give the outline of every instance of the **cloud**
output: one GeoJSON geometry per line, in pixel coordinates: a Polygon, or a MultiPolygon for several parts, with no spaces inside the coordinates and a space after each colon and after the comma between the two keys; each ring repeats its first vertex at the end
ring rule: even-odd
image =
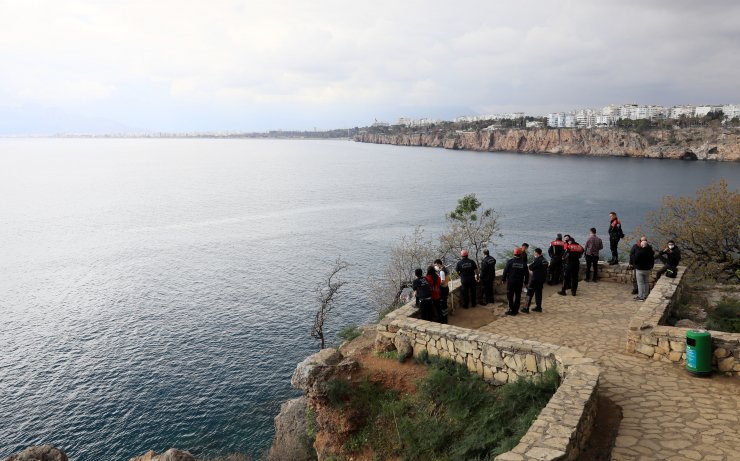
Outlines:
{"type": "Polygon", "coordinates": [[[380,1],[364,4],[330,1],[309,2],[289,1],[262,2],[236,1],[185,2],[169,0],[128,2],[0,0],[0,106],[34,103],[101,117],[112,113],[126,125],[141,126],[142,114],[178,114],[159,121],[147,117],[148,128],[159,129],[176,119],[183,127],[205,126],[204,114],[231,114],[214,118],[226,124],[253,123],[248,129],[275,128],[259,123],[258,112],[282,113],[284,125],[305,123],[307,114],[322,114],[308,126],[329,127],[340,115],[356,117],[344,126],[364,124],[376,117],[392,118],[400,115],[449,117],[479,111],[493,112],[514,108],[533,113],[631,101],[666,104],[740,101],[740,91],[735,82],[740,69],[736,56],[740,33],[736,25],[740,4],[730,1],[705,4],[685,1],[626,2],[550,1],[500,2],[464,1],[445,3],[380,1]]]}

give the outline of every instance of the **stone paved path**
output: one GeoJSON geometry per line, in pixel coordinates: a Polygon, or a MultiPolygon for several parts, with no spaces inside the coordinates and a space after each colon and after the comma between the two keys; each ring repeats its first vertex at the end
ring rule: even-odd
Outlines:
{"type": "Polygon", "coordinates": [[[543,302],[544,313],[502,318],[481,328],[485,331],[572,347],[597,361],[602,370],[601,389],[604,394],[622,408],[623,416],[611,459],[617,461],[692,460],[740,461],[740,383],[737,379],[718,376],[707,378],[695,378],[678,366],[625,354],[626,333],[630,317],[639,307],[639,303],[632,300],[629,287],[619,284],[581,282],[577,297],[550,294],[543,302]]]}

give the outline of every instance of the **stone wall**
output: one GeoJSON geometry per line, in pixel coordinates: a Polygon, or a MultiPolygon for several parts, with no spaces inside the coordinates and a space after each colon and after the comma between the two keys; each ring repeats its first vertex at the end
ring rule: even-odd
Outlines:
{"type": "Polygon", "coordinates": [[[551,368],[556,368],[562,379],[560,387],[517,446],[495,459],[502,461],[527,460],[576,460],[590,435],[594,421],[600,372],[592,360],[569,348],[499,335],[421,320],[413,317],[416,310],[412,303],[391,313],[377,325],[378,343],[393,343],[396,348],[410,347],[416,357],[424,351],[429,354],[447,358],[466,365],[470,371],[477,373],[492,384],[502,384],[537,375],[551,368]]]}
{"type": "MultiPolygon", "coordinates": [[[[626,347],[627,352],[640,354],[658,360],[674,363],[685,366],[686,360],[686,333],[689,329],[669,326],[665,324],[675,301],[680,297],[682,280],[685,273],[685,267],[680,267],[676,278],[661,277],[657,282],[639,310],[630,321],[626,347]]],[[[713,352],[712,357],[713,369],[725,374],[740,377],[740,334],[734,334],[715,331],[711,331],[713,352]]]]}

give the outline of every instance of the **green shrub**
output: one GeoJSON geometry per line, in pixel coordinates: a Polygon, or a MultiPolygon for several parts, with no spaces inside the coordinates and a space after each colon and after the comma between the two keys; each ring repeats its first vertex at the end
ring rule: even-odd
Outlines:
{"type": "Polygon", "coordinates": [[[362,334],[361,330],[354,324],[349,324],[342,328],[337,334],[338,337],[346,341],[351,341],[358,337],[362,334]]]}
{"type": "Polygon", "coordinates": [[[707,319],[706,326],[707,329],[721,331],[731,333],[740,333],[740,300],[723,299],[709,315],[707,319]]]}
{"type": "Polygon", "coordinates": [[[377,351],[373,353],[378,357],[386,359],[397,360],[399,359],[398,352],[397,350],[393,350],[391,351],[390,351],[381,352],[377,351]]]}
{"type": "Polygon", "coordinates": [[[343,379],[332,379],[327,384],[327,398],[332,406],[336,408],[342,407],[348,399],[352,391],[352,384],[350,381],[343,379]]]}
{"type": "Polygon", "coordinates": [[[416,395],[400,395],[395,391],[383,389],[367,380],[357,383],[349,394],[341,394],[347,399],[345,405],[352,410],[353,417],[361,420],[360,428],[346,441],[344,448],[349,453],[360,452],[370,447],[379,459],[398,458],[406,460],[427,459],[443,460],[476,459],[489,460],[515,446],[552,396],[559,385],[559,377],[555,370],[550,370],[542,376],[531,380],[522,380],[496,388],[491,387],[477,374],[469,372],[465,366],[451,361],[419,354],[429,368],[428,375],[419,383],[416,395]]]}

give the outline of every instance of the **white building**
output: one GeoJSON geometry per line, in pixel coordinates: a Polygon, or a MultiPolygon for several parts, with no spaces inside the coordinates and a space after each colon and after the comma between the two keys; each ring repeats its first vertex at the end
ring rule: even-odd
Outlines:
{"type": "Polygon", "coordinates": [[[705,116],[710,112],[717,112],[721,110],[723,106],[711,105],[706,105],[702,106],[697,106],[695,112],[695,116],[697,117],[701,117],[705,116]]]}
{"type": "Polygon", "coordinates": [[[736,105],[726,105],[722,106],[722,110],[726,117],[730,120],[736,117],[740,118],[740,105],[734,104],[736,105]]]}
{"type": "Polygon", "coordinates": [[[571,113],[567,113],[561,112],[559,113],[552,113],[547,115],[547,122],[549,127],[568,128],[575,127],[576,121],[575,116],[571,113]]]}
{"type": "Polygon", "coordinates": [[[526,124],[526,128],[541,128],[543,125],[544,124],[540,121],[527,121],[526,124]]]}
{"type": "Polygon", "coordinates": [[[616,125],[617,119],[618,121],[618,116],[606,115],[595,115],[594,126],[599,127],[607,127],[616,125]]]}
{"type": "Polygon", "coordinates": [[[669,118],[674,119],[678,119],[682,116],[689,117],[693,117],[695,113],[696,108],[692,105],[683,105],[679,106],[674,106],[670,108],[669,118]]]}

